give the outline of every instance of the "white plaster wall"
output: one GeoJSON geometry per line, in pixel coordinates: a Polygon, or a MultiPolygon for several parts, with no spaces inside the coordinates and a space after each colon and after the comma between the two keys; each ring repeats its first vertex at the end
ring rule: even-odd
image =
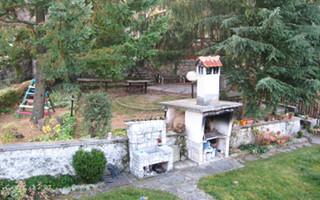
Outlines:
{"type": "Polygon", "coordinates": [[[34,176],[41,175],[49,175],[74,174],[74,170],[72,166],[72,158],[76,151],[82,148],[86,150],[97,149],[103,151],[108,162],[116,165],[121,169],[125,169],[127,166],[128,157],[127,143],[127,139],[118,139],[114,140],[92,140],[68,142],[46,143],[32,143],[9,145],[4,145],[0,146],[0,179],[6,178],[11,179],[23,179],[34,176]]]}
{"type": "Polygon", "coordinates": [[[199,77],[197,81],[197,96],[204,98],[207,97],[213,97],[212,101],[213,100],[218,100],[219,98],[220,77],[220,74],[214,74],[209,75],[199,75],[199,77]]]}
{"type": "Polygon", "coordinates": [[[233,128],[230,140],[230,147],[235,148],[239,147],[239,146],[247,144],[251,144],[255,142],[255,138],[253,133],[253,129],[255,128],[261,131],[267,131],[267,130],[271,131],[276,132],[280,131],[283,134],[288,134],[294,136],[301,128],[300,123],[300,119],[298,118],[294,118],[294,119],[286,121],[280,121],[266,122],[259,125],[241,127],[239,128],[233,128]]]}
{"type": "Polygon", "coordinates": [[[172,107],[169,107],[166,113],[166,123],[168,127],[172,127],[174,118],[175,118],[176,114],[176,109],[172,107]]]}
{"type": "Polygon", "coordinates": [[[189,111],[186,111],[185,114],[185,123],[186,129],[187,139],[192,141],[196,143],[201,143],[203,142],[204,126],[203,121],[203,117],[201,113],[189,111]]]}

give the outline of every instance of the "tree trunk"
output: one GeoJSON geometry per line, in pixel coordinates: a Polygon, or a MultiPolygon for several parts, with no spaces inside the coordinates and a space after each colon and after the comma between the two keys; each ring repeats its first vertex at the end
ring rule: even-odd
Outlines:
{"type": "MultiPolygon", "coordinates": [[[[44,117],[45,96],[45,89],[46,87],[45,82],[45,78],[44,76],[42,67],[39,65],[43,64],[38,60],[36,63],[36,67],[35,80],[36,78],[35,92],[33,106],[33,110],[31,119],[34,123],[38,123],[38,120],[44,117]]],[[[37,9],[36,7],[36,23],[39,24],[45,22],[45,10],[42,8],[38,7],[37,9]]],[[[38,47],[37,45],[37,53],[38,57],[45,53],[46,51],[44,47],[39,45],[38,47]]],[[[38,39],[42,37],[42,33],[37,31],[37,35],[38,39]]]]}
{"type": "Polygon", "coordinates": [[[32,120],[35,123],[37,123],[39,119],[43,118],[44,116],[45,95],[45,82],[44,75],[41,68],[37,62],[36,69],[35,77],[36,81],[36,86],[35,84],[36,91],[34,97],[33,107],[32,120]]]}

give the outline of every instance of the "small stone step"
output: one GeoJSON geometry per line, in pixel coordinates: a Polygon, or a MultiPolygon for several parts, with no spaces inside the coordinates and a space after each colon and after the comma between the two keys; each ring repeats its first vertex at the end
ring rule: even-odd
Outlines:
{"type": "Polygon", "coordinates": [[[174,169],[179,170],[180,170],[184,169],[198,166],[199,165],[195,162],[190,160],[186,160],[184,161],[179,161],[174,163],[174,169]]]}

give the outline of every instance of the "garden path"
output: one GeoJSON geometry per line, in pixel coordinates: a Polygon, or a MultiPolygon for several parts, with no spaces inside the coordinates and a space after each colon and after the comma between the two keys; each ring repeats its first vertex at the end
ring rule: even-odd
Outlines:
{"type": "Polygon", "coordinates": [[[58,197],[57,200],[62,200],[79,199],[96,195],[96,194],[109,191],[117,187],[128,186],[144,188],[167,191],[177,196],[182,200],[212,200],[214,199],[196,187],[200,178],[207,176],[225,172],[243,167],[243,166],[240,162],[233,158],[228,158],[206,164],[199,166],[195,165],[191,165],[191,167],[186,164],[185,168],[177,169],[173,170],[166,174],[161,175],[140,180],[136,179],[132,174],[126,173],[122,173],[115,181],[111,182],[111,177],[109,176],[105,177],[105,183],[100,183],[97,185],[90,185],[80,186],[73,188],[73,192],[70,193],[70,189],[62,189],[62,193],[69,193],[69,195],[63,196],[58,197]]]}
{"type": "Polygon", "coordinates": [[[244,166],[234,159],[230,158],[225,159],[209,163],[204,165],[192,167],[180,170],[176,170],[167,174],[146,179],[135,182],[132,184],[138,187],[152,189],[160,189],[172,193],[177,196],[183,200],[210,200],[214,199],[202,191],[203,190],[198,189],[197,184],[200,178],[211,175],[237,169],[244,166]]]}
{"type": "Polygon", "coordinates": [[[276,154],[290,152],[304,147],[313,146],[309,142],[307,138],[300,138],[302,139],[297,139],[286,145],[270,149],[267,153],[260,155],[244,153],[245,154],[235,154],[231,157],[199,166],[191,162],[179,163],[178,167],[166,174],[140,180],[137,179],[132,175],[128,173],[122,173],[118,179],[110,183],[112,177],[108,176],[105,177],[105,183],[102,182],[96,185],[90,185],[78,186],[72,189],[61,189],[66,191],[66,196],[61,196],[56,200],[82,199],[80,198],[93,196],[99,193],[109,191],[115,188],[115,187],[128,186],[153,189],[166,191],[172,193],[177,196],[182,200],[213,200],[213,198],[209,196],[202,191],[198,189],[197,184],[200,178],[237,169],[243,167],[246,162],[249,161],[268,158],[276,154]]]}

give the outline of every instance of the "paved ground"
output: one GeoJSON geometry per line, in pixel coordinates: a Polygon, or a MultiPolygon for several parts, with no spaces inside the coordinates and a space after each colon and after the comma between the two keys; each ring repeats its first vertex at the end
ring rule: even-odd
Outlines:
{"type": "Polygon", "coordinates": [[[228,171],[237,169],[243,167],[243,165],[235,159],[231,158],[220,160],[205,165],[199,166],[187,167],[191,164],[186,162],[186,169],[173,170],[166,174],[161,175],[140,180],[136,179],[133,175],[127,173],[123,173],[120,177],[111,183],[111,177],[105,177],[105,183],[102,183],[95,186],[93,185],[80,186],[77,188],[73,188],[71,194],[65,196],[61,196],[56,198],[57,200],[61,200],[80,199],[84,197],[93,196],[98,193],[105,192],[109,191],[115,187],[128,186],[153,189],[166,191],[172,193],[177,196],[183,200],[213,200],[213,198],[209,196],[202,191],[197,188],[197,184],[200,178],[211,175],[228,171]]]}
{"type": "MultiPolygon", "coordinates": [[[[237,169],[243,167],[245,162],[254,160],[263,159],[273,156],[280,153],[290,152],[300,148],[311,146],[307,138],[293,140],[290,144],[280,147],[271,149],[269,152],[261,155],[254,155],[245,153],[236,155],[236,154],[229,158],[220,160],[204,165],[199,166],[189,163],[191,162],[181,163],[178,168],[166,174],[140,180],[136,179],[133,175],[124,172],[118,179],[110,183],[111,179],[110,177],[105,177],[105,183],[101,183],[97,185],[90,186],[90,185],[81,186],[71,190],[73,191],[70,195],[57,198],[57,200],[81,199],[83,197],[88,196],[92,196],[98,193],[110,191],[112,188],[123,186],[129,186],[152,189],[163,190],[174,194],[183,200],[212,200],[214,199],[197,188],[197,184],[200,178],[211,175],[237,169]]],[[[313,137],[313,144],[320,144],[320,137],[313,137]]]]}
{"type": "Polygon", "coordinates": [[[312,138],[311,136],[311,141],[309,141],[313,144],[315,144],[320,145],[320,136],[313,136],[312,138]]]}
{"type": "Polygon", "coordinates": [[[197,188],[197,184],[200,178],[206,176],[215,174],[240,168],[244,166],[234,159],[229,158],[227,159],[221,160],[204,165],[171,172],[165,175],[150,178],[135,182],[134,185],[138,187],[153,189],[160,189],[174,194],[183,200],[212,200],[213,198],[209,196],[202,191],[197,188]]]}
{"type": "Polygon", "coordinates": [[[309,133],[306,132],[304,133],[305,135],[308,139],[311,144],[320,145],[320,136],[318,135],[313,135],[309,133]]]}

